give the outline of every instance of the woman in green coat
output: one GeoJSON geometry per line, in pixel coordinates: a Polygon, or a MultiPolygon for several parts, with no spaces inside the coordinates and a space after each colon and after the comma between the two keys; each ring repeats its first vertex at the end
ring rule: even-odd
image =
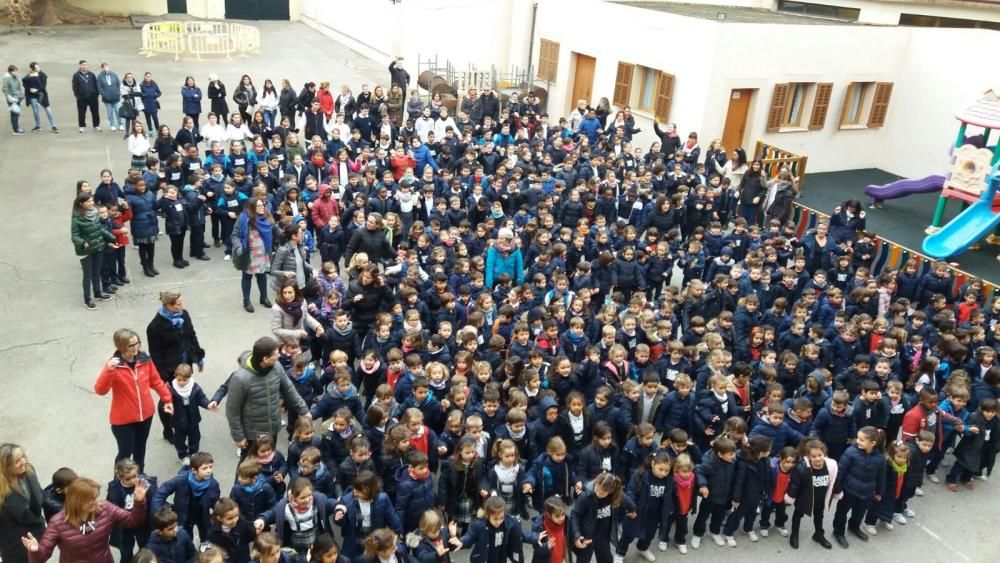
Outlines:
{"type": "Polygon", "coordinates": [[[74,210],[71,223],[71,235],[76,254],[79,258],[83,271],[83,287],[84,301],[87,308],[93,310],[97,308],[93,299],[105,301],[113,298],[102,291],[101,278],[101,270],[103,254],[106,246],[116,240],[114,235],[102,224],[91,193],[87,192],[80,192],[74,202],[74,210]]]}

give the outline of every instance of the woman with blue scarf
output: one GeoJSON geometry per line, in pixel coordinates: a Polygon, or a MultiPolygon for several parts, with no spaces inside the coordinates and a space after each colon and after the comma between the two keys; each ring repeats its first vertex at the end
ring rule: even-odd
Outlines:
{"type": "Polygon", "coordinates": [[[275,223],[263,199],[253,197],[248,200],[244,211],[237,220],[237,224],[233,231],[232,240],[234,255],[233,264],[243,271],[241,283],[244,309],[251,314],[255,310],[250,301],[251,281],[255,277],[260,295],[259,303],[269,309],[273,306],[268,298],[267,277],[270,271],[273,244],[272,231],[275,223]]]}
{"type": "MultiPolygon", "coordinates": [[[[185,310],[181,293],[176,290],[167,290],[160,293],[161,306],[147,327],[147,342],[150,356],[163,382],[170,384],[177,366],[181,364],[189,364],[197,367],[198,371],[203,371],[205,352],[200,345],[189,313],[185,310]]],[[[173,434],[170,415],[163,410],[163,402],[158,405],[159,418],[163,426],[163,436],[166,441],[173,442],[173,434]]]]}

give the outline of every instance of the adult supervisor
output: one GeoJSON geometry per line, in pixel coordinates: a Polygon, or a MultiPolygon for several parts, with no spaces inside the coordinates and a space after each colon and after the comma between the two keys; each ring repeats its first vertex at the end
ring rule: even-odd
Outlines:
{"type": "Polygon", "coordinates": [[[290,379],[277,361],[279,356],[279,344],[273,337],[262,337],[255,342],[250,356],[245,364],[237,369],[231,377],[226,406],[226,415],[231,437],[241,452],[242,457],[246,456],[257,436],[267,433],[276,441],[281,425],[280,399],[284,401],[285,408],[302,416],[309,417],[309,407],[295,389],[290,379]]]}

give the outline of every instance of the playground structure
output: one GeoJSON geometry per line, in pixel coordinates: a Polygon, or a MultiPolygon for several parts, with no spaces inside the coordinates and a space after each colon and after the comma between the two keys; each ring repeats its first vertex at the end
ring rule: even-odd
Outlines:
{"type": "Polygon", "coordinates": [[[800,192],[805,181],[806,166],[808,157],[803,155],[798,155],[758,140],[755,145],[752,160],[762,160],[762,169],[768,178],[775,178],[782,168],[787,168],[794,178],[798,178],[798,187],[800,192]]]}
{"type": "Polygon", "coordinates": [[[458,68],[449,60],[435,56],[424,58],[418,55],[417,66],[417,86],[425,92],[423,98],[427,104],[435,94],[440,94],[442,102],[452,112],[456,111],[461,97],[470,86],[480,89],[488,86],[497,92],[502,102],[506,102],[512,93],[517,92],[520,96],[531,90],[538,98],[543,109],[547,99],[547,92],[544,88],[532,84],[533,66],[524,68],[513,65],[508,69],[501,69],[492,65],[487,71],[472,64],[467,65],[465,69],[458,68]]]}
{"type": "Polygon", "coordinates": [[[189,54],[200,60],[204,56],[224,56],[228,59],[234,54],[241,56],[260,53],[260,30],[256,27],[243,24],[223,22],[175,21],[163,21],[144,25],[142,29],[142,47],[139,52],[147,57],[152,57],[158,54],[173,55],[175,61],[179,60],[182,54],[189,54]]]}
{"type": "MultiPolygon", "coordinates": [[[[1000,195],[986,183],[990,168],[1000,160],[1000,144],[989,146],[991,131],[1000,128],[1000,99],[993,90],[988,90],[978,99],[955,116],[960,125],[956,140],[949,152],[950,165],[946,174],[914,179],[903,179],[880,186],[870,184],[865,191],[871,206],[879,209],[884,201],[914,194],[941,192],[930,226],[924,231],[929,235],[924,244],[924,251],[934,258],[947,258],[970,248],[1000,223],[1000,195]],[[962,201],[965,210],[942,229],[941,225],[949,198],[962,201]],[[969,125],[982,128],[982,134],[967,136],[969,125]],[[991,196],[988,202],[984,198],[987,193],[991,196]]],[[[1000,237],[990,236],[990,242],[1000,241],[1000,237]]]]}

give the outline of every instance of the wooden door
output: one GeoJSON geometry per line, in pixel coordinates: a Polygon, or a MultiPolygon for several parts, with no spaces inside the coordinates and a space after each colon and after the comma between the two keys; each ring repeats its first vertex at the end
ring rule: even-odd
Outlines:
{"type": "Polygon", "coordinates": [[[750,102],[754,89],[734,89],[731,91],[722,140],[722,144],[728,151],[743,146],[750,102]]]}
{"type": "Polygon", "coordinates": [[[573,94],[570,107],[575,108],[577,101],[581,99],[586,100],[588,104],[595,105],[592,98],[596,59],[586,55],[575,53],[576,63],[576,67],[574,79],[573,94]]]}

